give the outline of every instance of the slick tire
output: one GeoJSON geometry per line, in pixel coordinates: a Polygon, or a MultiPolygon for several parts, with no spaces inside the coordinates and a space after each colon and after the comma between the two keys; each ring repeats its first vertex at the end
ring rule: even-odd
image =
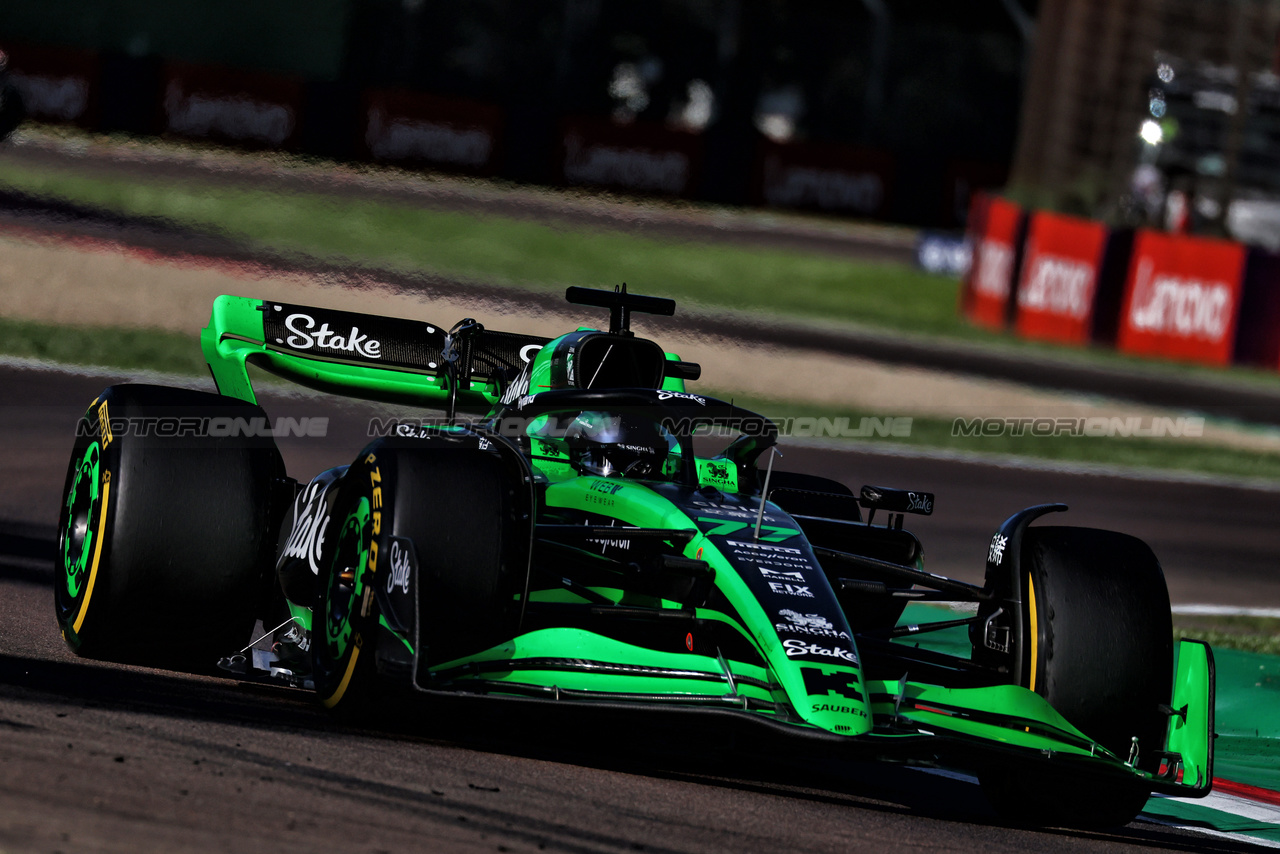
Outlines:
{"type": "MultiPolygon", "coordinates": [[[[1154,772],[1158,767],[1168,720],[1158,707],[1170,701],[1173,651],[1169,596],[1160,564],[1147,545],[1134,537],[1110,531],[1065,527],[1033,527],[1024,534],[1022,565],[1028,572],[1025,652],[1031,664],[1026,686],[1040,694],[1073,725],[1126,761],[1137,737],[1137,768],[1154,772]]],[[[1005,816],[1030,823],[1069,826],[1114,826],[1126,824],[1143,808],[1151,789],[1130,779],[1098,779],[1083,773],[1063,774],[1043,766],[1038,771],[1016,766],[1004,766],[979,776],[990,801],[1005,816]]]]}
{"type": "Polygon", "coordinates": [[[525,566],[519,559],[527,548],[513,532],[520,528],[513,512],[515,491],[509,474],[494,454],[467,448],[425,447],[421,443],[381,440],[370,445],[347,471],[325,536],[319,592],[312,629],[313,675],[320,702],[345,717],[362,717],[377,706],[386,689],[377,682],[381,608],[393,604],[393,596],[404,596],[401,613],[416,614],[418,667],[424,674],[427,666],[489,647],[511,636],[518,619],[517,594],[522,591],[525,566]],[[411,555],[412,569],[393,578],[392,549],[401,555],[411,555]]]}
{"type": "Polygon", "coordinates": [[[271,567],[276,537],[272,506],[273,481],[284,477],[284,466],[273,439],[234,436],[237,419],[266,418],[260,407],[217,395],[149,385],[120,385],[106,388],[80,420],[64,488],[55,571],[55,610],[61,633],[73,651],[85,657],[199,672],[214,672],[218,658],[243,648],[251,633],[256,603],[271,567]]]}

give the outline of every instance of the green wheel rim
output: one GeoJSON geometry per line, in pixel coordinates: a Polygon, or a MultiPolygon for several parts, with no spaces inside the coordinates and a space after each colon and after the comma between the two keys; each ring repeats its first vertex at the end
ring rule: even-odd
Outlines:
{"type": "Polygon", "coordinates": [[[368,560],[370,544],[370,504],[368,498],[362,497],[345,519],[338,535],[333,562],[327,583],[326,612],[324,616],[325,639],[329,660],[336,663],[345,660],[353,641],[352,617],[359,607],[364,590],[363,570],[368,560]]]}
{"type": "Polygon", "coordinates": [[[98,528],[101,493],[101,448],[96,440],[88,446],[78,465],[65,501],[68,523],[62,539],[62,556],[65,590],[70,600],[75,601],[82,592],[95,544],[101,533],[98,528]]]}

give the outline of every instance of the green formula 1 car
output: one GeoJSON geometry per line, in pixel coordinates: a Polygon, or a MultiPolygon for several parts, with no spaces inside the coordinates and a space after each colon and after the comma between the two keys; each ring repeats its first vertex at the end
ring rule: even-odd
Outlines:
{"type": "Polygon", "coordinates": [[[1028,507],[997,526],[980,587],[924,571],[920,542],[902,526],[905,514],[932,514],[932,494],[876,487],[849,488],[825,477],[774,469],[777,426],[761,416],[685,389],[701,369],[630,333],[630,313],[673,314],[673,301],[615,291],[569,288],[569,302],[609,309],[609,331],[581,329],[552,340],[489,330],[468,319],[452,327],[227,296],[218,298],[201,342],[220,395],[146,385],[110,386],[82,418],[66,481],[56,592],[57,619],[66,641],[80,655],[178,669],[211,669],[313,689],[325,706],[354,714],[382,700],[389,685],[432,694],[483,694],[564,703],[715,710],[857,756],[956,767],[975,771],[995,808],[1015,821],[1075,825],[1124,824],[1153,792],[1203,797],[1212,784],[1214,672],[1209,646],[1183,640],[1174,651],[1168,595],[1159,562],[1143,541],[1111,531],[1029,524],[1064,505],[1028,507]],[[249,363],[325,391],[445,411],[442,417],[396,421],[350,461],[301,484],[289,477],[247,374],[249,363]],[[894,639],[967,626],[970,654],[948,655],[894,639]],[[908,602],[966,603],[967,617],[918,625],[901,625],[908,602]]]}

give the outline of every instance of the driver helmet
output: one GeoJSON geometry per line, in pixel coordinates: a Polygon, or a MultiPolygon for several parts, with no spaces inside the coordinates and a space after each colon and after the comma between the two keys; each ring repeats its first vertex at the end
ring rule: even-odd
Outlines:
{"type": "Polygon", "coordinates": [[[586,411],[579,414],[565,431],[564,438],[571,463],[578,471],[603,476],[618,476],[642,478],[662,478],[669,455],[677,450],[677,444],[673,436],[652,419],[632,414],[586,411]]]}

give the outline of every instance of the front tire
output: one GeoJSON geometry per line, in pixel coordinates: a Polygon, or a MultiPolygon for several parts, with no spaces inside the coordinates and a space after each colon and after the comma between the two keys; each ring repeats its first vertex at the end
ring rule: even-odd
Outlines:
{"type": "Polygon", "coordinates": [[[405,626],[414,644],[418,670],[489,647],[511,636],[519,618],[517,596],[523,582],[521,556],[528,553],[519,543],[516,490],[498,455],[490,451],[410,442],[380,440],[370,445],[346,472],[325,538],[318,598],[313,617],[313,678],[321,704],[346,717],[360,717],[376,706],[385,689],[378,681],[377,647],[387,636],[380,611],[392,602],[393,588],[411,598],[394,622],[408,624],[407,613],[416,613],[416,632],[405,626]],[[390,575],[393,549],[413,557],[413,571],[396,579],[390,575]]]}
{"type": "MultiPolygon", "coordinates": [[[[1021,564],[1026,572],[1027,636],[1023,647],[1031,665],[1024,684],[1041,695],[1077,728],[1125,761],[1137,737],[1137,768],[1156,771],[1168,723],[1158,707],[1169,702],[1172,673],[1172,631],[1168,592],[1159,562],[1145,543],[1126,534],[1086,528],[1036,527],[1025,530],[1021,564]]],[[[1139,780],[1099,778],[1083,773],[1060,774],[1047,768],[1014,764],[990,768],[980,775],[984,790],[997,810],[1014,821],[1061,826],[1118,826],[1130,822],[1146,803],[1151,789],[1139,780]]]]}

